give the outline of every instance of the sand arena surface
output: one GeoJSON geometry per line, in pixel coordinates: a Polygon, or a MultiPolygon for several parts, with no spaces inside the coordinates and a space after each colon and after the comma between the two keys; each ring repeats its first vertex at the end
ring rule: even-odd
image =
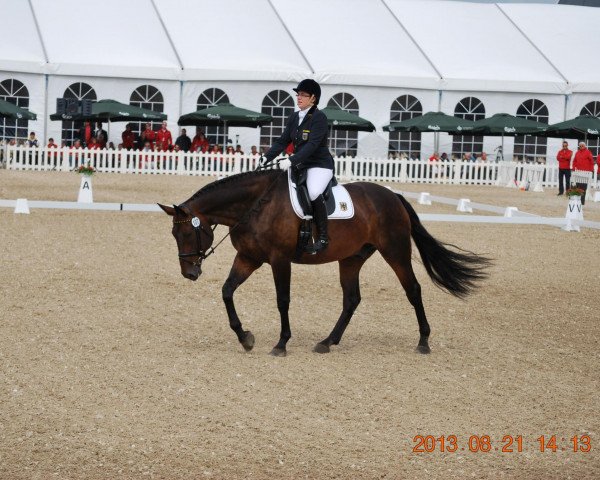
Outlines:
{"type": "MultiPolygon", "coordinates": [[[[162,479],[329,478],[349,479],[494,478],[537,479],[600,478],[600,341],[600,230],[566,233],[555,227],[435,223],[424,225],[435,237],[496,258],[489,281],[465,302],[436,289],[416,258],[414,262],[432,332],[430,356],[415,354],[418,332],[416,317],[391,269],[377,254],[365,264],[361,277],[362,301],[340,345],[324,356],[311,352],[313,346],[330,332],[342,308],[336,265],[292,267],[291,333],[286,359],[268,356],[280,333],[271,269],[264,265],[235,294],[236,305],[245,328],[254,332],[257,342],[252,353],[245,353],[228,325],[220,293],[235,253],[227,240],[205,264],[202,277],[194,283],[181,277],[168,217],[157,213],[92,212],[34,209],[30,215],[16,215],[4,207],[0,211],[1,266],[0,271],[0,479],[158,478],[162,479]],[[458,451],[446,452],[413,453],[415,435],[457,435],[458,451]],[[490,435],[492,452],[469,452],[468,442],[471,435],[490,435]],[[504,435],[523,435],[522,452],[501,453],[504,435]],[[591,452],[572,452],[571,436],[591,435],[591,452]],[[557,436],[558,452],[539,452],[538,436],[557,436]]],[[[93,178],[95,201],[180,203],[208,181],[204,178],[119,175],[99,175],[93,178]]],[[[401,185],[396,188],[505,206],[550,216],[563,216],[567,203],[550,191],[540,194],[499,188],[401,185]]],[[[74,174],[0,171],[0,199],[76,200],[79,180],[74,174]]],[[[418,212],[454,213],[447,205],[419,206],[412,201],[418,212]]],[[[590,203],[584,218],[600,221],[600,204],[590,203]]],[[[227,231],[219,226],[216,239],[227,231]]]]}

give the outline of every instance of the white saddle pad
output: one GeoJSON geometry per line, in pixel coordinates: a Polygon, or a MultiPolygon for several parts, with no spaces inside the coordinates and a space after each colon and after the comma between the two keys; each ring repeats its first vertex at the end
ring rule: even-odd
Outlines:
{"type": "MultiPolygon", "coordinates": [[[[349,219],[353,217],[354,213],[354,209],[352,200],[346,188],[339,184],[332,188],[332,192],[335,200],[335,211],[327,217],[330,219],[349,219]]],[[[291,173],[291,169],[288,169],[288,178],[290,198],[293,209],[297,216],[303,219],[311,219],[312,215],[304,215],[297,197],[296,185],[292,182],[291,173]]]]}

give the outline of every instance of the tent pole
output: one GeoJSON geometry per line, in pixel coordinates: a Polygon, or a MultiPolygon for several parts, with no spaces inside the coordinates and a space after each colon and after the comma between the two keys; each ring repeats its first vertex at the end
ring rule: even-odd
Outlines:
{"type": "Polygon", "coordinates": [[[224,121],[224,138],[223,153],[226,153],[227,148],[227,139],[228,135],[227,130],[227,121],[224,121]]]}

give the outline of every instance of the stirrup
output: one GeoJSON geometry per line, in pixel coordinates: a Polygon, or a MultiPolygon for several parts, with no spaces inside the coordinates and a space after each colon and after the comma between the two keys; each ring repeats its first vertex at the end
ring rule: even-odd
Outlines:
{"type": "Polygon", "coordinates": [[[305,252],[306,253],[313,255],[318,253],[319,252],[324,250],[328,247],[328,243],[329,243],[327,239],[316,239],[313,245],[307,245],[305,252]]]}

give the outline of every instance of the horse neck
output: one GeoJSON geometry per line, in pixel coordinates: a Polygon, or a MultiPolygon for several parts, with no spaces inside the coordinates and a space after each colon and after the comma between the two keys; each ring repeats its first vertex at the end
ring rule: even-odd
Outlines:
{"type": "Polygon", "coordinates": [[[186,202],[192,210],[203,214],[209,218],[211,224],[218,224],[232,226],[238,222],[243,215],[247,213],[261,196],[276,180],[275,175],[263,174],[265,175],[246,176],[235,178],[221,184],[216,184],[212,189],[201,192],[195,199],[194,197],[186,202]]]}

